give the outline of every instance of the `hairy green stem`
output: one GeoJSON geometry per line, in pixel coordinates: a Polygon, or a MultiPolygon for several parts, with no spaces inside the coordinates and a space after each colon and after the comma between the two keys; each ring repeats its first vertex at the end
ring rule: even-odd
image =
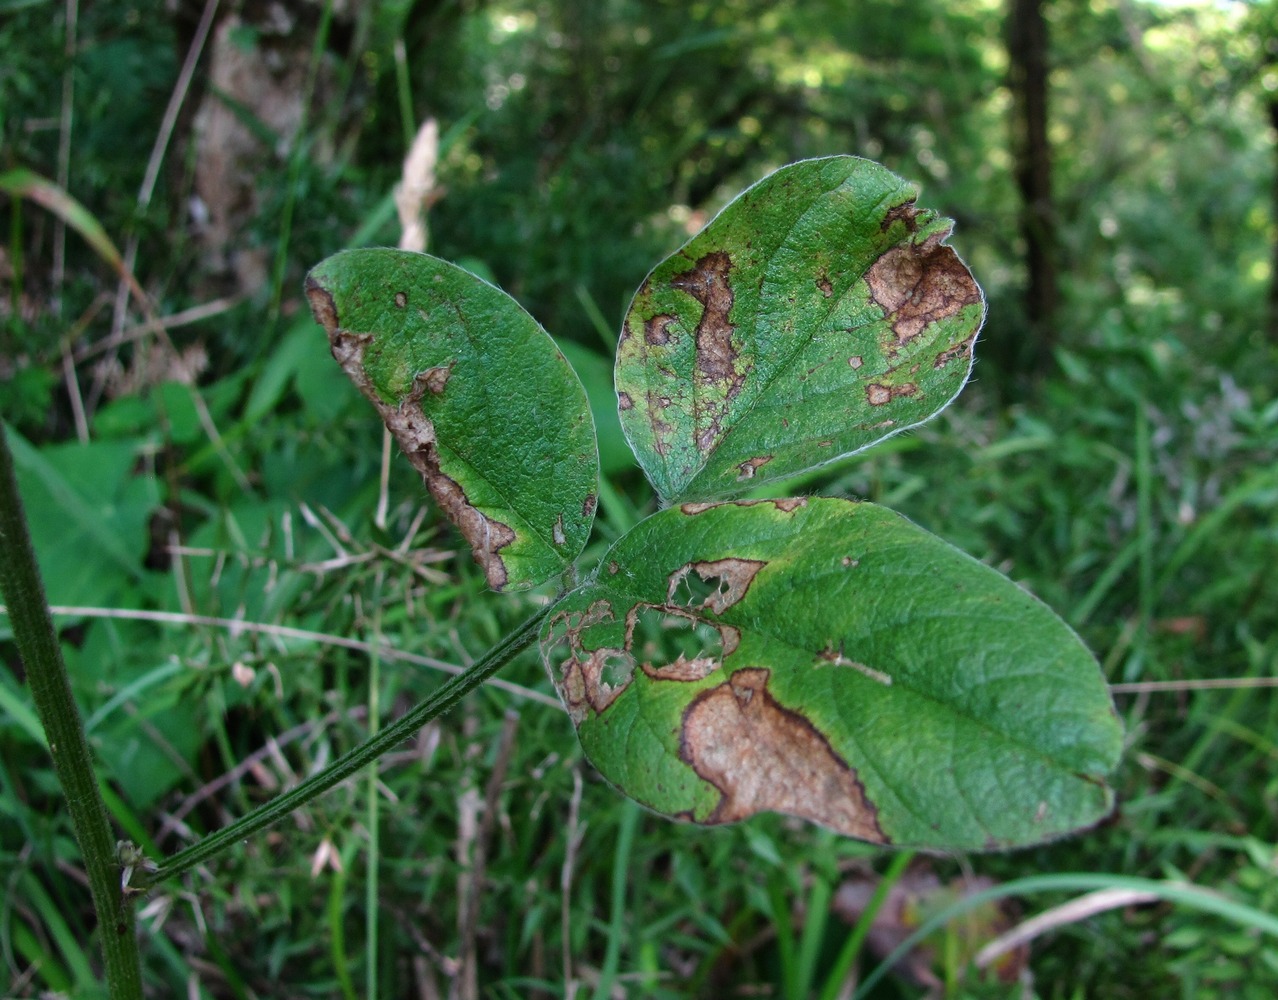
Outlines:
{"type": "Polygon", "coordinates": [[[0,422],[0,552],[0,588],[40,721],[43,727],[83,859],[99,928],[111,1000],[141,1000],[142,990],[133,906],[123,896],[113,834],[97,781],[79,710],[74,700],[28,532],[4,425],[0,422]]]}
{"type": "Polygon", "coordinates": [[[501,640],[465,672],[453,677],[438,690],[394,723],[378,732],[319,772],[236,821],[164,861],[150,874],[143,873],[141,882],[135,878],[135,884],[144,886],[177,876],[225,851],[249,836],[267,827],[362,769],[386,752],[415,734],[425,723],[449,711],[467,694],[494,674],[534,641],[548,612],[548,607],[539,610],[501,640]]]}

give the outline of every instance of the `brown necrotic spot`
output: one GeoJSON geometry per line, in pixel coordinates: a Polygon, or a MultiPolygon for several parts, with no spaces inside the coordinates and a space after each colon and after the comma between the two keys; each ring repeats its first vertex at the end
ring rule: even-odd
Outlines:
{"type": "Polygon", "coordinates": [[[618,395],[619,405],[619,409],[623,411],[629,410],[633,408],[633,401],[631,396],[626,392],[620,392],[618,395]]]}
{"type": "Polygon", "coordinates": [[[879,826],[875,807],[869,802],[856,773],[806,718],[781,706],[768,691],[770,671],[759,667],[737,670],[727,681],[698,695],[683,713],[680,756],[696,773],[720,792],[720,800],[704,822],[713,824],[737,821],[764,811],[779,812],[807,819],[849,836],[876,843],[887,843],[887,838],[879,826]]]}
{"type": "Polygon", "coordinates": [[[875,406],[883,405],[900,396],[912,396],[919,390],[916,383],[905,383],[898,385],[886,385],[875,383],[866,386],[866,397],[870,405],[875,406]]]}
{"type": "Polygon", "coordinates": [[[406,308],[408,301],[407,293],[403,291],[397,291],[394,296],[394,302],[397,308],[401,309],[406,308]]]}
{"type": "Polygon", "coordinates": [[[825,298],[830,298],[833,294],[833,286],[828,277],[824,275],[817,280],[817,286],[820,290],[825,298]]]}
{"type": "Polygon", "coordinates": [[[728,280],[732,269],[731,259],[725,251],[715,251],[700,258],[691,269],[676,276],[671,282],[672,286],[687,293],[704,307],[695,332],[696,348],[696,368],[699,375],[710,382],[725,385],[729,396],[735,395],[744,379],[744,371],[740,370],[738,350],[732,341],[735,329],[729,319],[735,295],[728,280]]]}
{"type": "Polygon", "coordinates": [[[933,367],[937,369],[944,367],[957,358],[970,358],[974,335],[939,353],[936,358],[933,367]]]}
{"type": "MultiPolygon", "coordinates": [[[[858,661],[852,660],[844,655],[842,647],[836,652],[832,642],[823,650],[817,654],[817,659],[822,662],[841,667],[847,667],[855,670],[872,680],[885,686],[892,686],[892,676],[858,661]]],[[[848,565],[847,560],[843,565],[848,565]]]]}
{"type": "Polygon", "coordinates": [[[647,664],[643,665],[644,673],[651,679],[660,681],[693,682],[702,680],[720,667],[720,661],[713,657],[696,657],[689,659],[680,653],[673,663],[658,667],[647,664]]]}
{"type": "Polygon", "coordinates": [[[410,394],[397,405],[384,402],[364,368],[364,356],[374,339],[372,335],[341,330],[332,296],[315,281],[308,279],[306,291],[314,314],[329,336],[332,353],[346,374],[373,405],[411,463],[421,474],[430,493],[446,516],[457,526],[471,547],[474,558],[483,570],[488,586],[500,591],[506,584],[509,576],[499,551],[516,540],[516,534],[508,525],[488,516],[471,504],[463,486],[442,471],[434,427],[421,405],[424,394],[441,392],[451,373],[452,363],[416,374],[410,394]]]}
{"type": "MultiPolygon", "coordinates": [[[[446,516],[456,525],[471,547],[473,556],[484,572],[488,585],[495,590],[501,590],[508,581],[508,573],[500,554],[501,550],[516,540],[516,533],[507,525],[488,516],[471,504],[463,488],[455,480],[443,473],[439,465],[438,451],[432,439],[430,445],[414,454],[405,453],[414,466],[421,471],[428,490],[446,516]]],[[[395,428],[391,427],[392,433],[399,437],[395,428]]]]}
{"type": "Polygon", "coordinates": [[[688,563],[668,576],[667,603],[674,603],[680,586],[689,588],[692,595],[686,606],[707,609],[718,615],[744,598],[755,577],[765,565],[766,561],[735,558],[727,558],[718,560],[688,563]],[[703,586],[700,593],[689,586],[690,582],[698,578],[703,585],[711,585],[713,589],[703,586]]]}
{"type": "Polygon", "coordinates": [[[792,513],[797,510],[807,506],[807,498],[803,497],[796,497],[794,498],[784,498],[765,502],[773,503],[778,510],[785,513],[792,513]]]}
{"type": "Polygon", "coordinates": [[[938,236],[930,238],[919,245],[909,244],[893,247],[883,254],[868,271],[866,277],[874,301],[881,307],[895,334],[898,344],[904,344],[924,331],[930,324],[956,314],[964,307],[980,302],[980,291],[967,269],[952,248],[940,244],[938,236]]]}
{"type": "Polygon", "coordinates": [[[441,394],[444,390],[451,375],[455,362],[450,362],[444,366],[436,366],[416,374],[415,381],[423,389],[435,395],[441,394]]]}
{"type": "Polygon", "coordinates": [[[752,479],[755,475],[759,468],[771,461],[773,456],[768,455],[752,458],[742,463],[738,466],[739,470],[738,481],[752,479]]]}
{"type": "Polygon", "coordinates": [[[861,368],[863,364],[863,356],[854,356],[849,359],[849,366],[855,370],[861,368]]]}
{"type": "Polygon", "coordinates": [[[912,233],[917,231],[917,219],[918,211],[915,206],[915,202],[912,200],[894,207],[886,213],[880,225],[881,232],[887,232],[895,221],[903,221],[908,232],[912,233]]]}
{"type": "Polygon", "coordinates": [[[314,317],[324,328],[331,339],[337,332],[339,321],[333,297],[316,279],[308,276],[305,282],[305,292],[314,317]]]}
{"type": "Polygon", "coordinates": [[[625,649],[602,647],[583,654],[576,647],[564,663],[558,689],[574,723],[578,724],[590,714],[601,714],[625,691],[633,678],[635,661],[625,649]]]}
{"type": "Polygon", "coordinates": [[[676,322],[675,317],[668,315],[657,315],[647,320],[644,325],[644,339],[647,344],[654,346],[666,345],[671,339],[669,329],[676,322]]]}

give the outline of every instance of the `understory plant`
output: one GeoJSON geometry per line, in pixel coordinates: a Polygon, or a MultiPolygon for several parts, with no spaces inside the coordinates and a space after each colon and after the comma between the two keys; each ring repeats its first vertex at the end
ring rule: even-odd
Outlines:
{"type": "Polygon", "coordinates": [[[647,277],[631,302],[617,348],[615,379],[622,428],[662,507],[615,542],[579,585],[575,565],[591,531],[599,494],[596,439],[585,390],[551,338],[507,294],[455,265],[421,254],[377,248],[339,252],[309,273],[306,292],[339,364],[375,407],[443,512],[458,526],[493,590],[524,590],[559,576],[565,588],[536,618],[543,658],[593,766],[618,789],[658,813],[703,824],[729,823],[766,810],[794,815],[873,843],[937,850],[979,850],[1035,844],[1098,822],[1113,806],[1106,780],[1120,753],[1122,730],[1095,660],[1063,620],[1016,584],[891,511],[869,503],[815,496],[760,498],[761,487],[849,455],[931,418],[957,395],[970,373],[985,306],[980,289],[947,239],[952,223],[916,205],[917,190],[874,162],[842,155],[791,164],[748,189],[647,277]]]}
{"type": "MultiPolygon", "coordinates": [[[[952,223],[917,205],[915,188],[871,161],[844,156],[792,163],[747,190],[645,279],[625,316],[614,374],[621,425],[661,507],[615,541],[594,568],[578,571],[600,498],[598,448],[582,383],[547,333],[504,292],[455,265],[421,253],[369,248],[338,253],[310,271],[305,292],[340,366],[375,407],[442,512],[458,527],[493,591],[521,591],[558,580],[558,592],[469,668],[353,751],[241,819],[167,859],[146,859],[128,847],[106,859],[105,823],[89,814],[97,846],[80,837],[103,930],[124,954],[107,958],[113,996],[138,996],[131,894],[216,856],[351,775],[443,713],[522,651],[536,643],[590,761],[613,786],[654,812],[703,825],[734,822],[766,810],[793,815],[871,843],[939,851],[987,850],[1039,843],[1096,824],[1114,805],[1106,779],[1117,763],[1123,734],[1098,664],[1071,629],[1044,604],[999,573],[882,506],[837,497],[770,495],[772,484],[852,454],[928,420],[955,398],[970,374],[985,306],[981,291],[947,240],[952,223]]],[[[29,551],[2,576],[14,626],[29,671],[65,677],[29,551]]],[[[31,684],[47,732],[51,713],[83,733],[70,701],[46,697],[31,684]]],[[[16,505],[5,499],[4,545],[26,535],[16,505]]],[[[87,754],[77,755],[63,787],[94,780],[87,754]]]]}

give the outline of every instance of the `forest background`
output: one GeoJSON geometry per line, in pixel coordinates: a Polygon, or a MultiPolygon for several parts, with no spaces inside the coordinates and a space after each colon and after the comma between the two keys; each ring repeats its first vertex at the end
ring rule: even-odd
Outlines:
{"type": "MultiPolygon", "coordinates": [[[[667,823],[618,798],[585,764],[543,669],[530,654],[381,764],[376,782],[351,782],[224,859],[140,900],[145,978],[154,996],[842,996],[923,918],[971,892],[1051,872],[1192,882],[1262,911],[1278,908],[1278,693],[1264,687],[1278,674],[1278,224],[1278,3],[1030,0],[683,0],[413,0],[154,3],[0,0],[0,402],[48,589],[98,765],[113,823],[155,857],[175,851],[359,742],[376,718],[398,713],[484,650],[544,595],[495,598],[404,462],[383,466],[382,428],[333,363],[301,296],[301,275],[333,250],[400,239],[393,195],[406,149],[427,116],[438,122],[427,248],[491,278],[520,300],[570,354],[596,406],[606,483],[592,550],[596,552],[654,507],[611,413],[611,352],[628,298],[647,272],[744,186],[793,159],[844,152],[872,157],[923,186],[923,201],[957,220],[954,241],[990,300],[973,383],[936,422],[799,482],[797,490],[880,500],[1014,578],[1063,614],[1098,654],[1129,732],[1114,820],[1073,840],[1010,855],[916,859],[890,870],[890,855],[775,816],[708,831],[667,823]],[[28,170],[69,192],[114,242],[150,301],[146,306],[62,217],[39,204],[28,170]],[[897,888],[857,964],[842,963],[852,923],[885,870],[897,888]]],[[[953,920],[870,991],[870,996],[1271,997],[1278,993],[1278,942],[1248,922],[1155,898],[1068,920],[981,972],[975,950],[1015,923],[1078,894],[1027,890],[953,920]]],[[[0,616],[0,962],[5,996],[97,996],[93,919],[45,742],[0,616]]]]}

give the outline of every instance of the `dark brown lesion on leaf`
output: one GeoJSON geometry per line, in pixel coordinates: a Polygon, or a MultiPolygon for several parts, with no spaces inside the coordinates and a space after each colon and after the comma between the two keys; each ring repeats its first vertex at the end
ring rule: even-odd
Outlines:
{"type": "MultiPolygon", "coordinates": [[[[470,503],[464,490],[457,482],[443,473],[439,466],[437,449],[433,441],[416,454],[405,453],[414,466],[421,471],[428,490],[447,517],[457,526],[472,548],[473,557],[483,570],[489,586],[495,590],[501,590],[508,582],[508,573],[499,551],[514,542],[518,536],[508,525],[489,517],[470,503]]],[[[388,422],[393,434],[399,439],[399,432],[388,422]]]]}
{"type": "Polygon", "coordinates": [[[749,366],[741,361],[738,348],[733,341],[735,329],[729,318],[735,297],[729,279],[733,266],[730,256],[725,251],[714,251],[698,259],[692,268],[671,279],[672,286],[689,294],[704,307],[695,332],[697,374],[705,380],[722,387],[728,399],[739,393],[749,366]]]}
{"type": "Polygon", "coordinates": [[[908,232],[913,233],[917,231],[917,217],[919,213],[914,200],[912,199],[902,204],[895,206],[886,213],[880,224],[880,232],[887,232],[893,223],[899,221],[904,223],[908,232]]]}
{"type": "Polygon", "coordinates": [[[884,405],[896,398],[903,396],[913,396],[918,390],[917,383],[904,383],[897,385],[886,385],[878,383],[872,383],[866,387],[866,396],[868,403],[872,406],[879,406],[884,405]]]}
{"type": "Polygon", "coordinates": [[[419,373],[415,376],[415,381],[428,391],[435,395],[441,394],[444,390],[451,375],[455,362],[450,362],[444,366],[436,366],[419,373]]]}
{"type": "Polygon", "coordinates": [[[671,339],[670,328],[676,321],[675,317],[663,314],[654,316],[644,322],[644,340],[648,345],[659,346],[667,344],[671,339]]]}
{"type": "Polygon", "coordinates": [[[585,650],[581,634],[592,626],[613,619],[612,606],[607,600],[594,601],[584,612],[559,612],[551,618],[548,645],[542,652],[549,664],[549,646],[565,640],[569,648],[558,677],[552,678],[575,726],[579,725],[589,714],[601,712],[611,705],[629,684],[634,672],[634,661],[627,649],[608,647],[585,650]]]}
{"type": "Polygon", "coordinates": [[[713,824],[737,821],[767,810],[801,817],[853,837],[875,843],[888,843],[888,838],[879,825],[875,806],[870,802],[855,770],[834,750],[825,736],[805,717],[782,706],[768,691],[771,672],[764,668],[737,669],[726,681],[699,694],[683,713],[679,757],[721,794],[718,804],[702,822],[713,824]]]}
{"type": "Polygon", "coordinates": [[[629,410],[633,408],[633,401],[631,396],[626,392],[618,392],[619,410],[624,411],[629,410]]]}
{"type": "Polygon", "coordinates": [[[627,650],[611,647],[603,647],[590,651],[581,658],[575,650],[565,663],[558,687],[562,698],[574,723],[579,724],[590,714],[599,714],[608,709],[629,686],[633,677],[635,660],[627,650]]]}
{"type": "Polygon", "coordinates": [[[937,369],[944,367],[957,358],[970,358],[975,338],[974,334],[967,338],[939,353],[932,368],[937,369]]]}
{"type": "Polygon", "coordinates": [[[305,282],[305,292],[315,319],[324,327],[331,339],[338,326],[338,317],[334,301],[331,294],[319,284],[315,278],[308,276],[305,282]]]}
{"type": "Polygon", "coordinates": [[[940,242],[945,234],[938,232],[920,244],[906,244],[892,247],[878,259],[866,274],[872,298],[881,307],[895,334],[898,346],[918,336],[931,324],[956,314],[965,307],[981,302],[979,288],[954,250],[940,242]]]}
{"type": "Polygon", "coordinates": [[[394,302],[397,308],[401,309],[406,308],[408,301],[407,293],[403,291],[397,291],[394,296],[394,302]]]}
{"type": "Polygon", "coordinates": [[[309,276],[306,283],[306,294],[316,320],[325,328],[333,356],[359,390],[375,407],[407,458],[423,477],[428,490],[446,516],[456,525],[472,548],[473,556],[484,572],[488,585],[495,590],[501,590],[510,579],[500,551],[517,539],[516,533],[506,524],[488,516],[471,504],[463,487],[442,471],[434,426],[423,410],[421,402],[426,392],[441,393],[451,374],[452,364],[428,369],[416,375],[410,394],[396,405],[384,401],[364,369],[364,356],[374,339],[373,334],[342,330],[334,299],[330,292],[309,276]]]}
{"type": "Polygon", "coordinates": [[[739,464],[739,470],[738,481],[742,481],[752,479],[760,468],[772,460],[774,456],[768,455],[763,456],[757,456],[739,464]]]}

